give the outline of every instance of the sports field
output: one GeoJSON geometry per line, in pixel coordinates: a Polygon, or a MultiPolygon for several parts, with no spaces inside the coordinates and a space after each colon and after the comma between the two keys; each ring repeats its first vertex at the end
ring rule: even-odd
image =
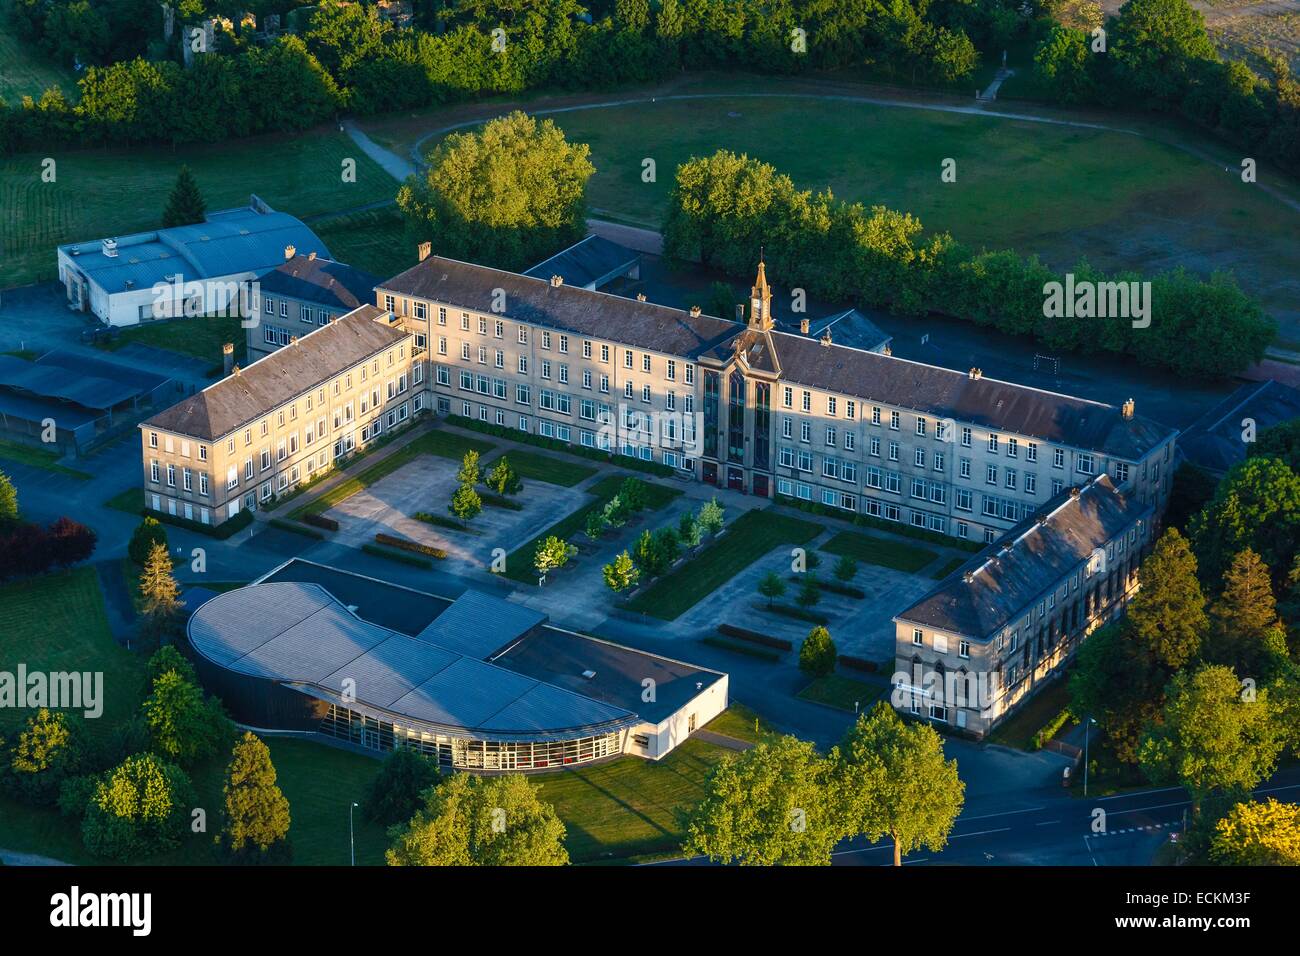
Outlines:
{"type": "Polygon", "coordinates": [[[152,146],[133,149],[53,151],[55,181],[42,181],[42,155],[24,154],[0,160],[0,288],[53,278],[56,272],[55,247],[62,242],[99,238],[157,227],[180,165],[190,165],[210,211],[245,204],[254,192],[276,209],[302,217],[353,208],[374,201],[391,199],[396,190],[392,178],[358,150],[345,133],[319,129],[292,136],[272,136],[171,150],[152,146]],[[343,160],[356,160],[356,182],[343,182],[343,160]]]}

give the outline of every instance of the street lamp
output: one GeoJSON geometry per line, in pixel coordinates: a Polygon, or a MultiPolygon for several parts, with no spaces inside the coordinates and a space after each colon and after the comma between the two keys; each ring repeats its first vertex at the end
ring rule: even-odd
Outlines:
{"type": "Polygon", "coordinates": [[[352,801],[349,808],[349,833],[351,853],[351,866],[355,866],[355,847],[353,821],[353,810],[360,805],[352,801]]]}
{"type": "Polygon", "coordinates": [[[1088,715],[1085,725],[1085,766],[1083,792],[1083,796],[1087,797],[1089,764],[1088,755],[1091,726],[1096,723],[1095,719],[1088,715]]]}

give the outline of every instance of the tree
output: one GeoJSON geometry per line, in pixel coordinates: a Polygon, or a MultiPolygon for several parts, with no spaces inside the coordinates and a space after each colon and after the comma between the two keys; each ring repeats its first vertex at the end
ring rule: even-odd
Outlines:
{"type": "Polygon", "coordinates": [[[162,544],[164,548],[168,548],[168,538],[165,528],[156,518],[146,515],[134,531],[128,546],[128,555],[135,564],[143,566],[148,560],[150,552],[155,544],[162,544]]]}
{"type": "Polygon", "coordinates": [[[184,771],[154,754],[138,754],[126,758],[121,764],[94,782],[82,823],[82,837],[87,850],[98,856],[119,860],[136,859],[179,846],[195,798],[192,786],[184,771]]]}
{"type": "Polygon", "coordinates": [[[15,743],[7,766],[0,775],[7,789],[21,800],[36,805],[47,805],[55,799],[64,780],[76,774],[84,761],[84,748],[77,725],[63,712],[40,708],[26,722],[15,743]]]}
{"type": "Polygon", "coordinates": [[[814,678],[829,675],[834,671],[837,660],[837,650],[829,632],[823,625],[813,628],[801,644],[799,658],[799,667],[805,673],[814,678]]]}
{"type": "Polygon", "coordinates": [[[17,492],[11,480],[4,472],[0,470],[0,531],[20,521],[17,492]]]}
{"type": "Polygon", "coordinates": [[[1213,499],[1190,523],[1189,532],[1201,570],[1208,580],[1221,580],[1235,555],[1246,548],[1252,549],[1275,574],[1285,575],[1300,552],[1300,476],[1279,459],[1270,457],[1251,457],[1231,469],[1219,483],[1213,499]]]}
{"type": "Polygon", "coordinates": [[[937,853],[946,845],[947,837],[964,803],[964,784],[958,776],[956,760],[945,760],[942,741],[935,729],[926,723],[904,723],[891,706],[881,701],[870,713],[859,716],[838,749],[836,772],[845,800],[846,836],[864,835],[872,843],[888,835],[894,842],[894,866],[901,866],[902,856],[923,847],[937,853]]]}
{"type": "Polygon", "coordinates": [[[413,230],[422,238],[429,238],[443,255],[502,268],[519,269],[581,239],[586,230],[586,183],[594,171],[586,144],[568,144],[562,131],[549,119],[541,121],[518,111],[488,122],[480,132],[454,133],[437,145],[424,175],[410,179],[399,191],[397,201],[413,230]]]}
{"type": "Polygon", "coordinates": [[[220,839],[223,850],[237,857],[264,859],[277,847],[286,848],[290,826],[290,806],[276,782],[277,776],[268,747],[254,733],[246,732],[233,749],[224,787],[224,824],[220,839]]]}
{"type": "Polygon", "coordinates": [[[518,773],[486,778],[459,772],[442,783],[425,791],[423,804],[408,823],[390,829],[390,847],[386,855],[389,866],[561,866],[570,862],[564,844],[565,828],[552,807],[540,799],[540,789],[518,773]]]}
{"type": "Polygon", "coordinates": [[[1233,866],[1300,866],[1300,807],[1293,804],[1281,803],[1271,797],[1264,801],[1246,801],[1237,803],[1227,815],[1217,821],[1209,850],[1210,859],[1219,864],[1233,866]]]}
{"type": "Polygon", "coordinates": [[[858,565],[857,560],[846,554],[840,556],[837,560],[833,568],[833,574],[837,579],[845,584],[850,583],[856,576],[858,569],[858,565]]]}
{"type": "Polygon", "coordinates": [[[1095,85],[1090,69],[1092,62],[1089,35],[1083,30],[1054,25],[1036,50],[1034,57],[1034,71],[1044,88],[1051,91],[1051,95],[1061,102],[1073,104],[1090,102],[1095,96],[1095,85]]]}
{"type": "Polygon", "coordinates": [[[1113,58],[1120,78],[1136,93],[1152,96],[1158,100],[1175,101],[1186,84],[1191,64],[1198,60],[1216,60],[1218,55],[1206,31],[1203,14],[1190,6],[1186,0],[1128,0],[1120,8],[1111,30],[1113,38],[1108,56],[1113,58]]]}
{"type": "Polygon", "coordinates": [[[634,514],[644,509],[647,505],[647,486],[643,480],[634,476],[630,476],[622,482],[617,496],[628,513],[634,514]]]}
{"type": "Polygon", "coordinates": [[[165,645],[152,654],[146,665],[146,679],[142,695],[142,699],[152,693],[155,682],[164,674],[174,670],[182,679],[192,684],[198,685],[198,678],[191,663],[172,645],[165,645]]]}
{"type": "Polygon", "coordinates": [[[520,492],[523,486],[522,481],[505,456],[501,456],[488,473],[486,483],[490,489],[501,495],[514,495],[520,492]]]}
{"type": "MultiPolygon", "coordinates": [[[[1282,633],[1272,589],[1269,570],[1254,551],[1248,548],[1236,555],[1224,579],[1224,590],[1210,608],[1211,625],[1206,656],[1215,662],[1230,666],[1244,674],[1258,675],[1261,668],[1269,663],[1272,656],[1268,646],[1276,640],[1275,634],[1282,633]]],[[[1285,657],[1285,640],[1283,635],[1283,653],[1285,657]]]]}
{"type": "Polygon", "coordinates": [[[205,222],[206,206],[196,181],[187,165],[182,165],[167,201],[162,218],[162,227],[169,228],[205,222]]]}
{"type": "Polygon", "coordinates": [[[178,671],[166,671],[155,680],[150,694],[141,705],[142,713],[149,728],[153,750],[182,765],[190,765],[215,755],[233,735],[233,725],[215,698],[205,699],[201,688],[188,681],[178,671]]]}
{"type": "Polygon", "coordinates": [[[1154,784],[1183,784],[1191,797],[1193,812],[1197,816],[1206,798],[1217,793],[1246,794],[1273,773],[1284,742],[1284,732],[1275,719],[1276,711],[1267,689],[1244,688],[1231,668],[1206,664],[1196,670],[1180,672],[1172,678],[1163,712],[1163,722],[1149,725],[1139,749],[1139,764],[1154,784]]]}
{"type": "Polygon", "coordinates": [[[483,507],[481,498],[472,484],[462,482],[453,494],[448,507],[449,512],[463,523],[467,523],[481,513],[483,507]]]}
{"type": "Polygon", "coordinates": [[[588,513],[584,526],[584,533],[593,543],[601,538],[609,526],[609,522],[603,510],[596,509],[588,513]]]}
{"type": "Polygon", "coordinates": [[[815,574],[808,573],[803,576],[795,599],[797,604],[806,610],[816,605],[821,599],[820,585],[815,574]]]}
{"type": "Polygon", "coordinates": [[[625,550],[604,566],[602,571],[606,585],[613,591],[617,593],[635,585],[639,580],[641,572],[635,565],[627,550],[625,550]]]}
{"type": "Polygon", "coordinates": [[[606,503],[602,513],[607,526],[616,529],[625,525],[627,521],[627,510],[621,497],[616,494],[606,503]]]}
{"type": "Polygon", "coordinates": [[[473,487],[479,483],[481,474],[479,452],[470,449],[464,455],[456,477],[459,484],[473,487]]]}
{"type": "Polygon", "coordinates": [[[704,855],[714,862],[747,865],[829,865],[832,851],[845,832],[840,810],[838,789],[834,786],[830,761],[820,755],[812,743],[785,735],[773,741],[765,741],[739,755],[725,757],[711,773],[705,787],[705,797],[689,817],[683,852],[688,855],[704,855]]]}
{"type": "Polygon", "coordinates": [[[1163,690],[1169,675],[1147,648],[1139,646],[1133,638],[1128,620],[1099,627],[1077,650],[1075,670],[1069,677],[1070,711],[1083,719],[1092,716],[1105,734],[1119,760],[1130,764],[1136,762],[1141,736],[1146,725],[1158,716],[1163,700],[1163,690]]]}
{"type": "Polygon", "coordinates": [[[1249,452],[1250,457],[1273,457],[1281,460],[1295,473],[1300,474],[1300,418],[1293,418],[1258,432],[1257,440],[1249,452]]]}
{"type": "Polygon", "coordinates": [[[1141,564],[1139,575],[1141,590],[1129,604],[1128,619],[1133,639],[1149,650],[1160,664],[1174,671],[1197,657],[1208,625],[1204,597],[1197,576],[1197,562],[1186,540],[1175,528],[1168,528],[1158,541],[1152,552],[1141,564]]]}
{"type": "Polygon", "coordinates": [[[701,543],[703,531],[697,518],[689,510],[680,514],[677,531],[679,539],[685,548],[695,548],[701,543]]]}
{"type": "Polygon", "coordinates": [[[775,571],[770,571],[758,582],[758,590],[760,594],[768,599],[768,608],[772,606],[774,601],[784,595],[786,588],[786,583],[780,574],[775,571]]]}
{"type": "Polygon", "coordinates": [[[701,506],[698,516],[699,526],[709,535],[715,534],[722,529],[724,522],[724,510],[715,497],[701,506]]]}
{"type": "Polygon", "coordinates": [[[534,566],[538,573],[544,575],[550,571],[565,566],[577,552],[576,548],[552,534],[539,543],[535,552],[534,566]]]}
{"type": "Polygon", "coordinates": [[[423,794],[429,787],[437,785],[442,777],[437,761],[412,748],[399,746],[388,754],[379,771],[368,786],[362,801],[362,812],[368,819],[388,826],[409,821],[423,803],[423,794]]]}
{"type": "Polygon", "coordinates": [[[66,568],[87,559],[93,554],[97,541],[97,535],[94,530],[70,518],[64,516],[55,520],[48,531],[52,562],[59,567],[66,568]]]}
{"type": "Polygon", "coordinates": [[[182,606],[179,596],[179,587],[172,573],[172,564],[166,545],[156,542],[151,548],[139,579],[139,588],[141,611],[143,615],[144,634],[147,640],[162,642],[172,629],[182,606]]]}

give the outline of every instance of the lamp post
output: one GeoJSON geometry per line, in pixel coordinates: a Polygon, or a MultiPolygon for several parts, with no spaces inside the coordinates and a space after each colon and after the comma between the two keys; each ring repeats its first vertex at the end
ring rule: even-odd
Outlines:
{"type": "Polygon", "coordinates": [[[1088,715],[1085,725],[1085,766],[1083,792],[1083,796],[1087,797],[1088,783],[1089,762],[1088,757],[1091,726],[1096,723],[1095,719],[1088,715]]]}
{"type": "Polygon", "coordinates": [[[349,834],[350,842],[351,866],[355,866],[355,848],[353,818],[353,810],[360,805],[352,801],[349,807],[349,834]]]}

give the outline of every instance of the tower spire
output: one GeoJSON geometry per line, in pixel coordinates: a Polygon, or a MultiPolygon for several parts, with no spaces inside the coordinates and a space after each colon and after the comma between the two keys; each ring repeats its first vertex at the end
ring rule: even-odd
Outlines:
{"type": "Polygon", "coordinates": [[[749,327],[764,330],[772,329],[773,324],[771,313],[771,292],[765,274],[765,263],[764,250],[760,246],[760,256],[755,283],[751,289],[749,327]]]}

